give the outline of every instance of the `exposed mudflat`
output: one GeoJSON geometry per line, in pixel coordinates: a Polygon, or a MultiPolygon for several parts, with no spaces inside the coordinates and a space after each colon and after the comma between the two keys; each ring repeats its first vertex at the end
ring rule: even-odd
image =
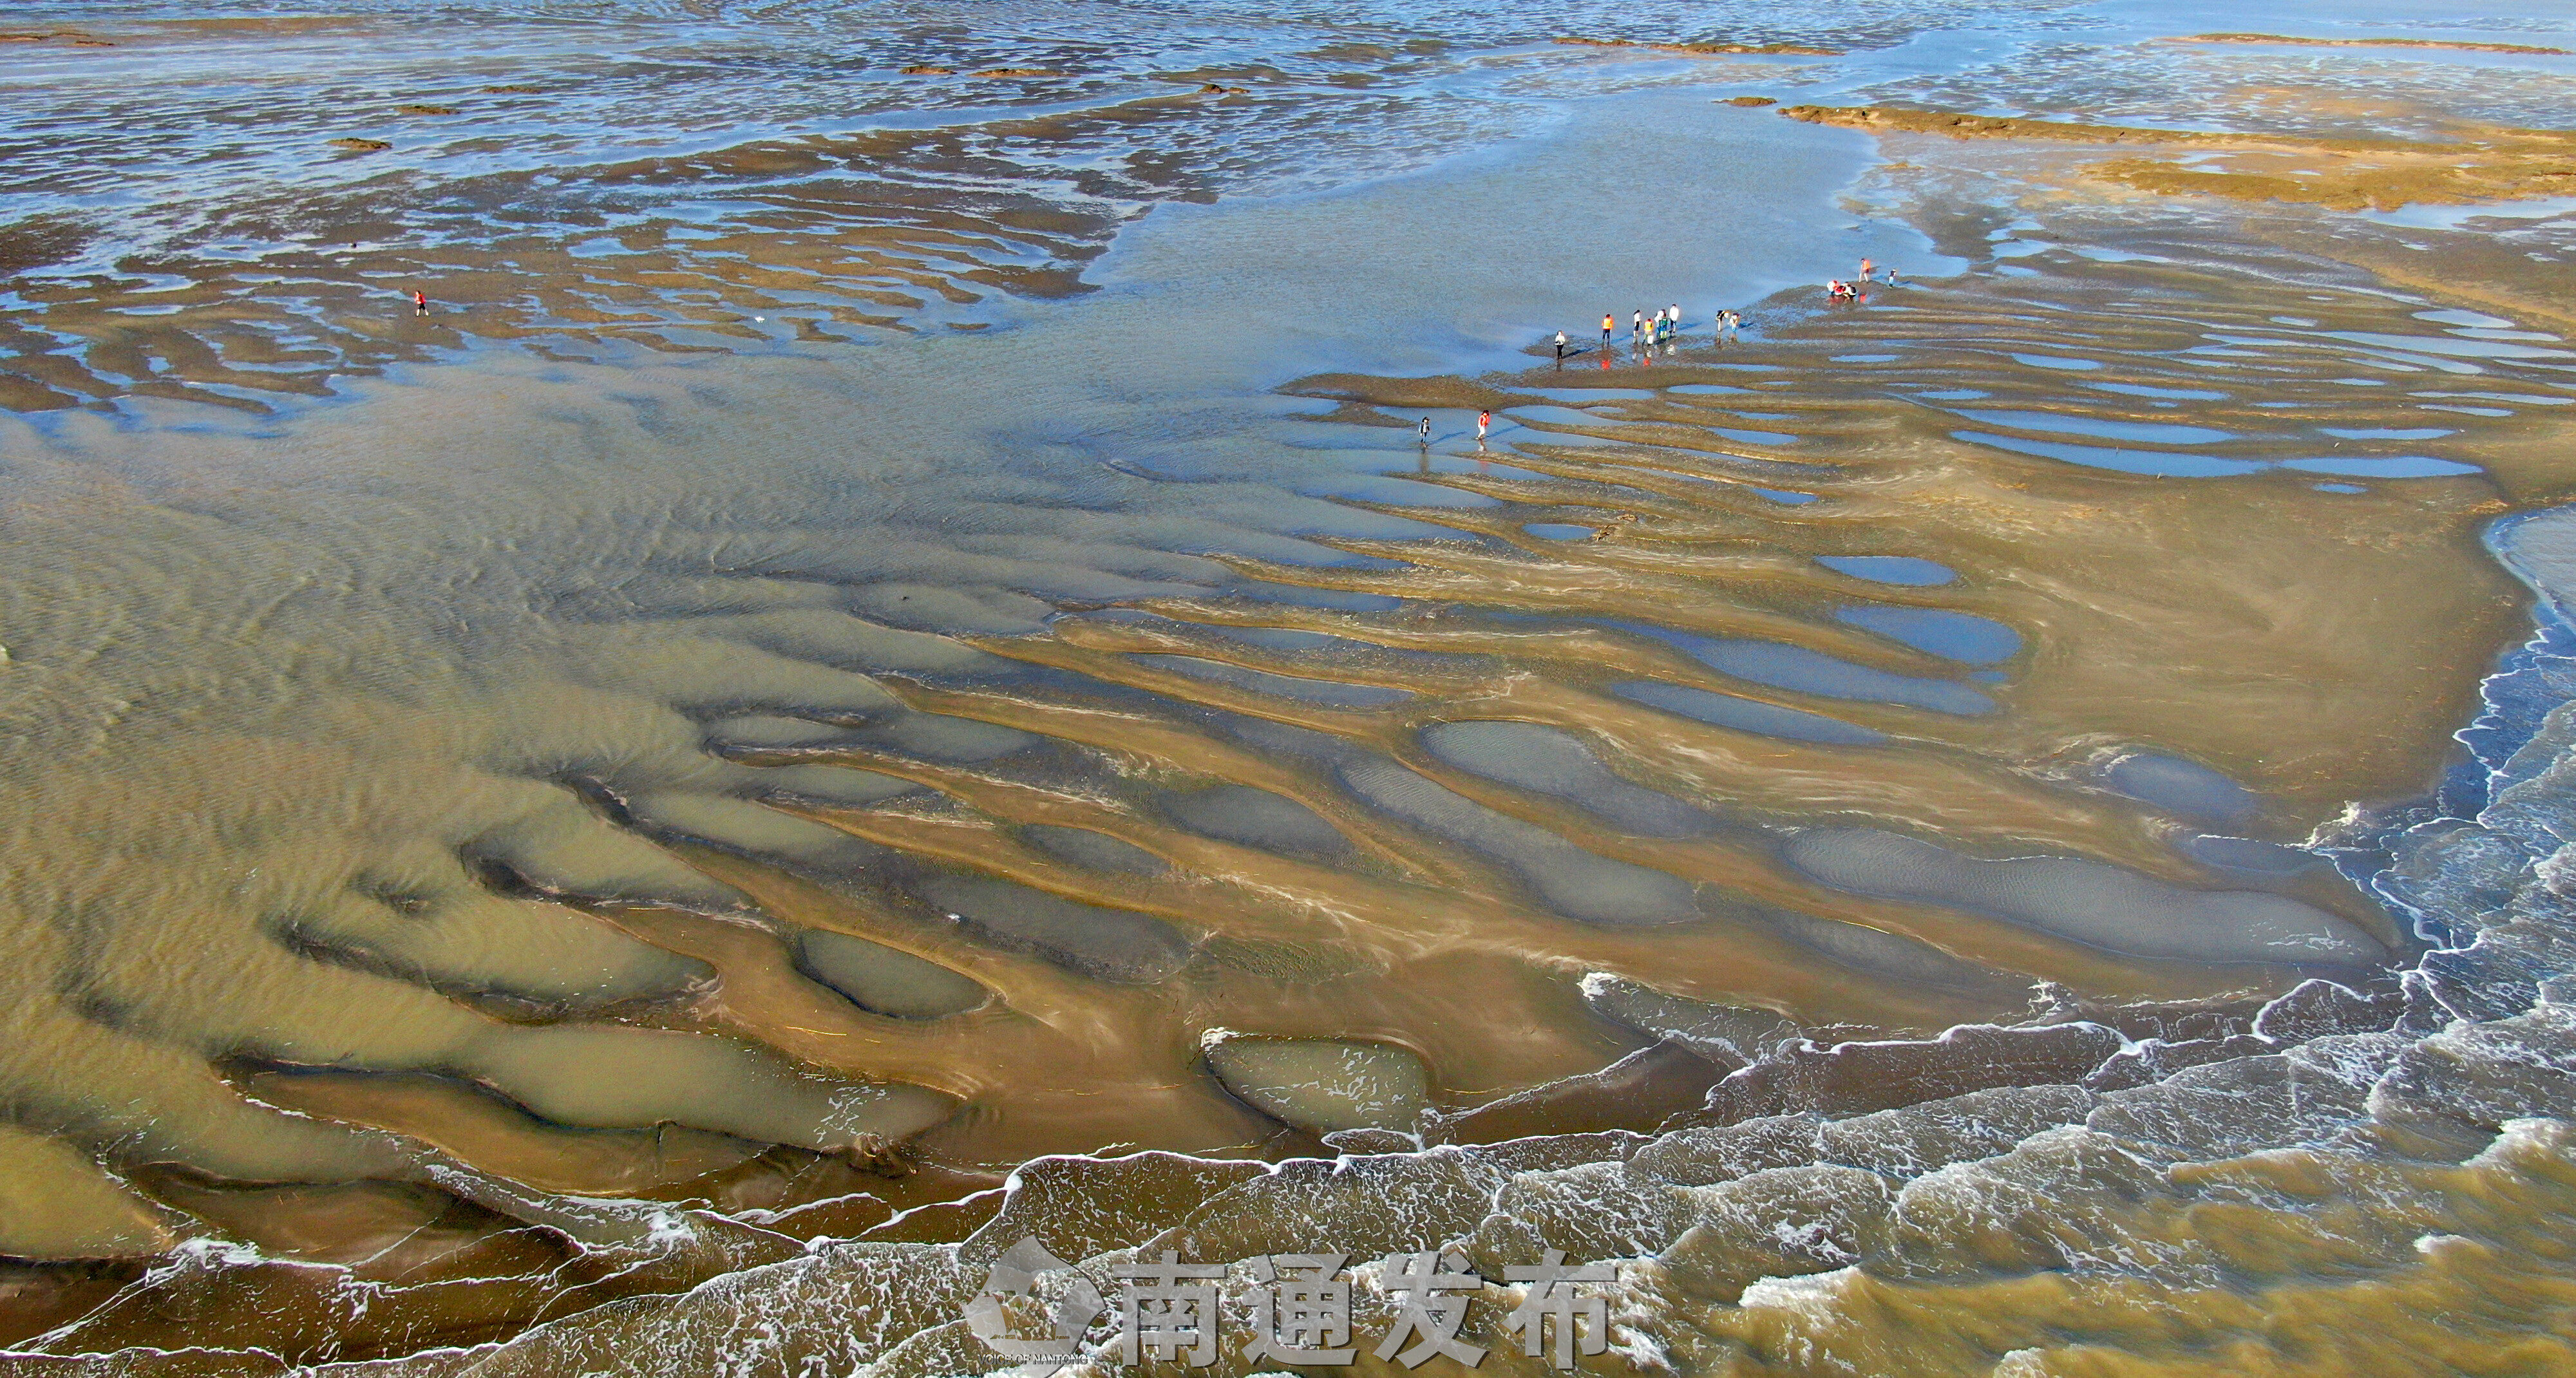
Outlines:
{"type": "Polygon", "coordinates": [[[2389,48],[2527,55],[2570,56],[2569,49],[2535,45],[2404,37],[2335,38],[2296,36],[2249,32],[2193,34],[2173,41],[2315,47],[2389,48]]]}
{"type": "Polygon", "coordinates": [[[2576,667],[2571,223],[2551,208],[2576,135],[2534,127],[2568,78],[2528,15],[2391,44],[2192,34],[2112,6],[1848,7],[1259,15],[891,10],[29,14],[0,81],[0,169],[30,208],[0,230],[0,780],[0,1372],[136,1374],[995,1373],[1067,1315],[1081,1372],[1112,1367],[1117,1270],[1164,1254],[1224,1269],[1219,1375],[1276,1369],[1242,1345],[1270,1254],[1348,1256],[1359,1369],[1381,1373],[1400,1252],[1444,1251],[1481,1278],[1462,1337],[1490,1372],[1553,1371],[1507,1324],[1542,1259],[1597,1265],[1587,1366],[1669,1374],[2401,1373],[2569,1366],[2573,927],[2564,896],[2576,667]],[[1671,303],[1678,337],[1638,339],[1629,317],[1671,303]]]}
{"type": "Polygon", "coordinates": [[[2576,191],[2576,132],[2465,127],[2446,140],[2312,139],[2056,122],[1884,107],[1840,108],[1793,106],[1779,112],[1793,119],[1875,132],[1936,134],[1947,138],[2034,140],[2065,144],[2172,146],[2196,151],[2189,159],[2125,158],[2086,163],[2082,174],[2114,185],[2157,193],[2313,204],[2340,210],[2397,210],[2409,205],[2457,205],[2564,196],[2576,191]]]}

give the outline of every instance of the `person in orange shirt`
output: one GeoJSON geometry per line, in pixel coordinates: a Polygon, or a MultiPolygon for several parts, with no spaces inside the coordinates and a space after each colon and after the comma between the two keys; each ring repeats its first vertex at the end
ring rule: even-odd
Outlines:
{"type": "Polygon", "coordinates": [[[1611,342],[1615,323],[1613,314],[1605,312],[1601,325],[1602,344],[1606,351],[1611,342]]]}

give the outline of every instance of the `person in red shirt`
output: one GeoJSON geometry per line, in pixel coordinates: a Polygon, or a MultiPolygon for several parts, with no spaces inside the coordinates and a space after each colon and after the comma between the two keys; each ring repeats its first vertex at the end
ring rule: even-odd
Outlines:
{"type": "Polygon", "coordinates": [[[1478,439],[1480,443],[1485,440],[1490,426],[1492,412],[1488,409],[1480,411],[1478,422],[1478,439]]]}
{"type": "Polygon", "coordinates": [[[425,317],[429,314],[428,307],[428,301],[424,291],[416,290],[413,296],[416,316],[425,317]]]}

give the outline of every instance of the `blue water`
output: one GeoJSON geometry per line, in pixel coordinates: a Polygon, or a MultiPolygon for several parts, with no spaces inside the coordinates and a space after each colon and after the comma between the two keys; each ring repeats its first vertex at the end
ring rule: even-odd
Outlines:
{"type": "Polygon", "coordinates": [[[2058,460],[2087,467],[2146,475],[2173,477],[2220,477],[2258,472],[2268,467],[2264,463],[2177,452],[2118,449],[2001,436],[1971,431],[1953,431],[1952,438],[2019,454],[2058,460]]]}
{"type": "Polygon", "coordinates": [[[1835,614],[1837,620],[1883,635],[1928,653],[1969,664],[1987,665],[2006,660],[2019,653],[2023,643],[2021,635],[2006,625],[1980,616],[1943,610],[1873,604],[1842,607],[1835,614]]]}
{"type": "Polygon", "coordinates": [[[1865,555],[1861,556],[1816,556],[1816,562],[1839,573],[1880,583],[1913,586],[1937,586],[1954,582],[1958,577],[1955,571],[1943,564],[1919,557],[1865,555]]]}
{"type": "Polygon", "coordinates": [[[2454,476],[2482,472],[2480,465],[2425,456],[2395,456],[2379,458],[2360,458],[2322,457],[2281,461],[2281,467],[2304,472],[2356,477],[2383,478],[2420,478],[2454,476]]]}
{"type": "Polygon", "coordinates": [[[1875,745],[1887,740],[1882,733],[1825,716],[1756,701],[1658,681],[1628,681],[1611,686],[1623,698],[1717,726],[1786,739],[1840,745],[1875,745]]]}
{"type": "Polygon", "coordinates": [[[2127,395],[2178,400],[2223,400],[2230,395],[2219,391],[2175,388],[2141,384],[2098,382],[2085,382],[2084,386],[2097,390],[2127,395]]]}
{"type": "Polygon", "coordinates": [[[1994,710],[1993,699],[1954,681],[1909,677],[1867,667],[1802,647],[1740,638],[1713,638],[1639,622],[1604,619],[1603,624],[1639,633],[1675,646],[1711,668],[1749,682],[1831,698],[1882,702],[1965,716],[1980,715],[1994,710]]]}
{"type": "Polygon", "coordinates": [[[2153,444],[2203,444],[2237,439],[2236,433],[2212,428],[2176,424],[2148,423],[2048,412],[1959,409],[1954,414],[1985,424],[2012,428],[2086,435],[2104,439],[2136,441],[2153,444]]]}

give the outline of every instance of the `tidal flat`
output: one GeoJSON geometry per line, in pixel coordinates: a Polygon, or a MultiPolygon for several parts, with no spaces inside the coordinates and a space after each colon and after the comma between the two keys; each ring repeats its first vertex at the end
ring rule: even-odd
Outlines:
{"type": "Polygon", "coordinates": [[[1421,1372],[1375,1348],[1405,1313],[1398,1255],[1444,1255],[1482,1279],[1459,1335],[1490,1373],[1562,1369],[1513,1319],[1540,1264],[1591,1264],[1579,1366],[1609,1374],[2544,1373],[2574,1364],[2576,917],[2567,904],[2576,659],[2576,365],[2568,15],[2275,6],[2226,34],[2184,6],[2039,0],[1977,12],[1894,1],[1849,7],[1373,7],[1350,16],[1102,4],[480,9],[37,6],[0,35],[0,479],[0,938],[0,1374],[950,1374],[1012,1371],[1075,1300],[1063,1372],[1118,1368],[1121,1271],[1165,1256],[1212,1267],[1213,1373],[1277,1370],[1249,1345],[1273,1255],[1347,1257],[1358,1372],[1421,1372]],[[1681,330],[1647,342],[1629,317],[1670,303],[1681,330]]]}

